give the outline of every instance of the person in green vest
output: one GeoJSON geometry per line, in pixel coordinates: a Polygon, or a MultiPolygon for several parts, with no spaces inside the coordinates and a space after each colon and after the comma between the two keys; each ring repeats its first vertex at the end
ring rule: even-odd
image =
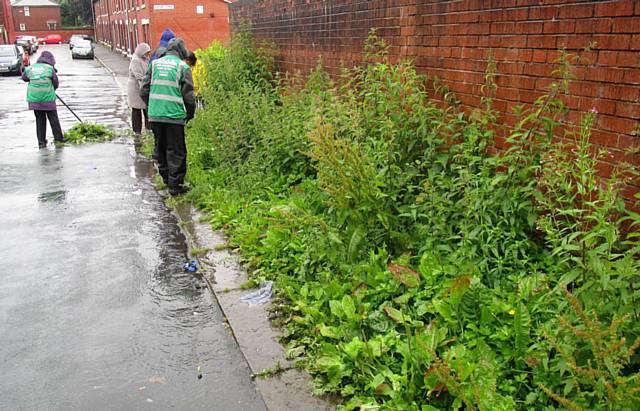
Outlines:
{"type": "Polygon", "coordinates": [[[187,154],[184,133],[184,126],[194,115],[196,106],[191,69],[183,60],[189,55],[183,40],[179,38],[169,40],[166,55],[153,61],[148,68],[140,90],[140,96],[147,105],[149,120],[158,148],[158,170],[164,182],[169,188],[169,193],[173,196],[184,193],[188,190],[184,184],[184,180],[187,170],[186,158],[187,154]]]}
{"type": "Polygon", "coordinates": [[[56,142],[65,142],[64,137],[57,113],[55,90],[59,87],[59,83],[55,67],[55,57],[48,51],[43,51],[35,64],[31,65],[24,70],[22,76],[23,80],[29,83],[27,89],[27,101],[29,105],[29,109],[34,111],[36,119],[36,129],[39,148],[45,148],[47,144],[46,135],[46,123],[48,119],[56,142]]]}

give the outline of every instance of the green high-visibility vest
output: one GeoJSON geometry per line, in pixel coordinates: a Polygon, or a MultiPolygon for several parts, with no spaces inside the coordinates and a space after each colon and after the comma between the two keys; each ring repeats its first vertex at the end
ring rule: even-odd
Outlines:
{"type": "Polygon", "coordinates": [[[148,112],[150,118],[185,119],[187,114],[180,87],[180,83],[184,76],[185,71],[188,70],[188,65],[182,61],[178,56],[168,55],[152,62],[152,74],[149,97],[148,112]]]}
{"type": "Polygon", "coordinates": [[[26,68],[26,75],[29,79],[27,94],[27,101],[34,103],[51,102],[55,101],[55,92],[52,81],[54,70],[51,65],[42,63],[36,63],[26,68]]]}

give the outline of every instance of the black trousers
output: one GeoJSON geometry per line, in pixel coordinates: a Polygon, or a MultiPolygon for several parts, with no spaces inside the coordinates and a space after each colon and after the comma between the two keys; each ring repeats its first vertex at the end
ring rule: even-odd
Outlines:
{"type": "Polygon", "coordinates": [[[163,179],[164,183],[171,188],[177,188],[183,184],[187,169],[186,161],[187,153],[184,132],[184,125],[155,122],[150,122],[151,126],[158,148],[158,170],[163,179]]]}
{"type": "Polygon", "coordinates": [[[46,123],[48,118],[53,134],[55,141],[63,141],[64,139],[62,130],[57,113],[57,111],[49,111],[33,110],[36,118],[36,127],[38,142],[40,147],[44,147],[47,143],[46,136],[46,123]]]}
{"type": "Polygon", "coordinates": [[[150,128],[148,120],[147,109],[142,109],[132,108],[132,115],[131,113],[132,121],[132,128],[135,134],[140,134],[142,131],[142,118],[144,114],[144,118],[145,130],[150,128]]]}

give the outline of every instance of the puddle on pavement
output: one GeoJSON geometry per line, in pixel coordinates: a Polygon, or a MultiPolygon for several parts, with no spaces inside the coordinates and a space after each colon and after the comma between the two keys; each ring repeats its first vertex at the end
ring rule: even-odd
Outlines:
{"type": "MultiPolygon", "coordinates": [[[[226,327],[222,314],[198,274],[184,272],[182,266],[187,260],[187,244],[174,216],[167,210],[153,184],[153,163],[136,155],[130,142],[95,144],[38,150],[33,113],[26,109],[24,83],[1,78],[0,85],[6,92],[4,116],[0,117],[0,202],[5,266],[0,267],[0,316],[4,326],[0,336],[0,409],[50,409],[52,404],[62,409],[126,409],[140,409],[152,403],[159,409],[202,409],[208,407],[227,410],[264,410],[243,357],[226,327]]],[[[126,128],[127,102],[108,76],[91,77],[97,69],[89,68],[87,80],[93,85],[89,90],[79,76],[61,78],[61,95],[83,120],[126,128]]],[[[64,130],[77,122],[65,107],[57,107],[64,130]]],[[[63,68],[73,67],[66,48],[55,49],[63,68]]]]}

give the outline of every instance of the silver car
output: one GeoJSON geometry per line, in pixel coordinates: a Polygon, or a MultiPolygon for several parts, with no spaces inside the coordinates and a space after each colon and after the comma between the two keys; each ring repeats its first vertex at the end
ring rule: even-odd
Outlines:
{"type": "Polygon", "coordinates": [[[23,66],[22,53],[16,45],[0,45],[0,73],[11,73],[15,74],[20,75],[22,74],[23,66]]]}
{"type": "Polygon", "coordinates": [[[76,42],[71,52],[72,56],[72,59],[80,58],[93,59],[94,57],[94,48],[92,43],[88,40],[81,40],[76,42]]]}

